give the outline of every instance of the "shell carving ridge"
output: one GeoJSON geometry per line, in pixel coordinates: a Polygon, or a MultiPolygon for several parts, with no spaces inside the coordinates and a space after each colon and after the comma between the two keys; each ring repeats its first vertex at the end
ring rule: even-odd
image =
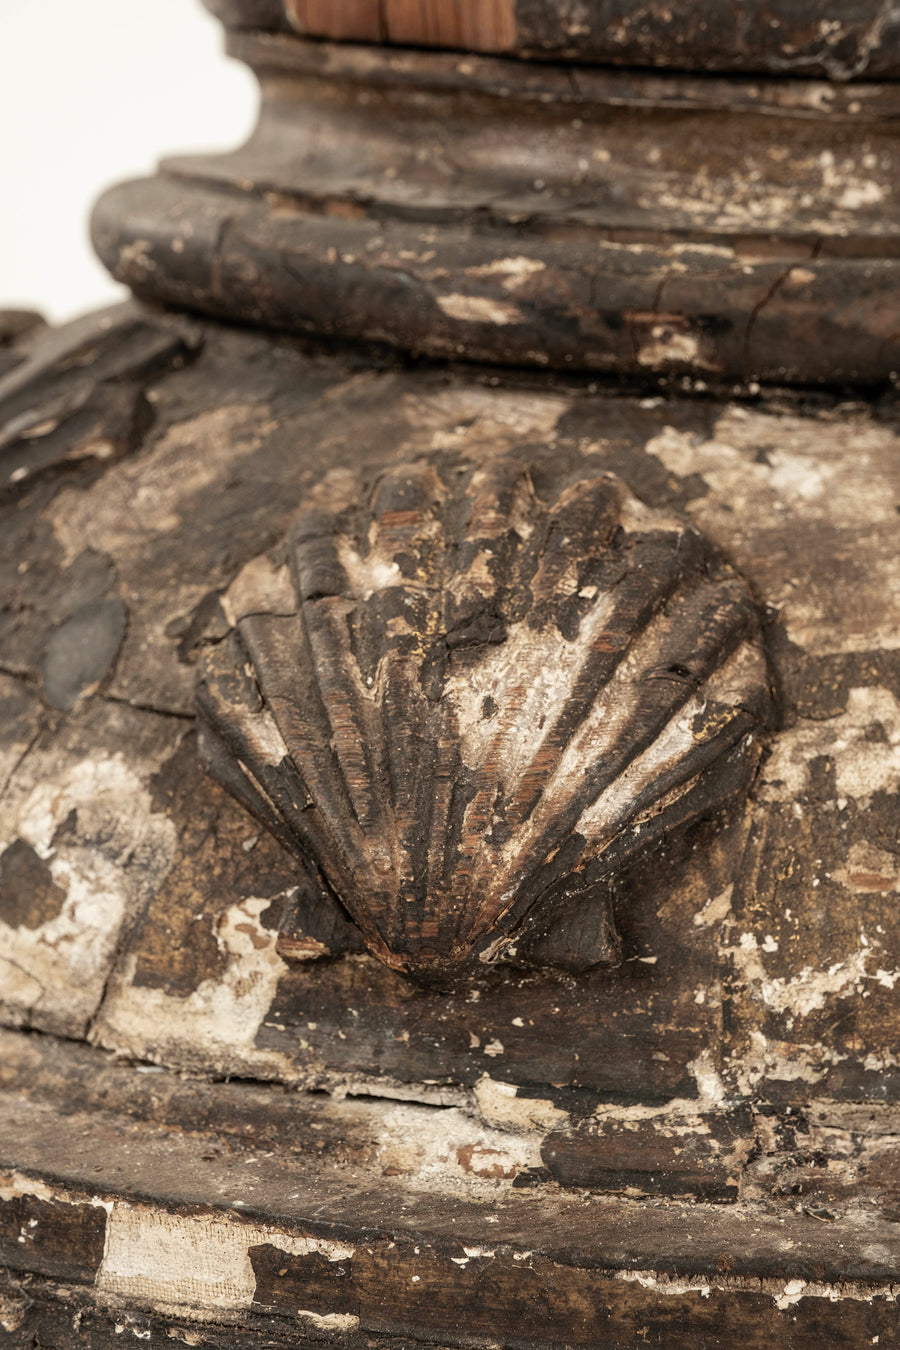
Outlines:
{"type": "MultiPolygon", "coordinates": [[[[684,521],[646,507],[609,473],[575,480],[550,502],[539,499],[521,455],[472,463],[417,461],[382,473],[362,503],[353,503],[351,485],[337,473],[326,479],[297,519],[283,549],[249,563],[222,599],[231,630],[206,656],[198,691],[203,751],[212,771],[298,857],[314,907],[331,906],[329,924],[354,933],[381,960],[420,979],[440,981],[489,961],[580,970],[619,959],[609,892],[614,877],[656,841],[746,792],[758,760],[758,733],[768,706],[768,679],[752,602],[745,584],[705,538],[684,521]]],[[[295,956],[335,950],[333,941],[299,935],[295,956]]]]}

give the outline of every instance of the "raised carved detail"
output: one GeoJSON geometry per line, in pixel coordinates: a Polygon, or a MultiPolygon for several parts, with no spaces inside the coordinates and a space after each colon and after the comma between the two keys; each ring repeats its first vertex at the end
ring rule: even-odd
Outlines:
{"type": "Polygon", "coordinates": [[[551,503],[540,500],[521,455],[478,463],[423,459],[382,473],[361,505],[353,501],[359,485],[336,473],[325,480],[296,522],[283,549],[249,563],[222,600],[232,629],[206,656],[198,693],[203,751],[213,772],[291,849],[306,870],[306,907],[290,916],[284,954],[307,956],[331,952],[348,914],[375,956],[420,978],[442,980],[481,961],[581,969],[619,959],[609,891],[614,877],[652,844],[745,791],[758,760],[758,732],[768,705],[768,682],[753,605],[744,583],[705,538],[683,521],[640,504],[619,479],[607,474],[572,481],[551,503]]]}

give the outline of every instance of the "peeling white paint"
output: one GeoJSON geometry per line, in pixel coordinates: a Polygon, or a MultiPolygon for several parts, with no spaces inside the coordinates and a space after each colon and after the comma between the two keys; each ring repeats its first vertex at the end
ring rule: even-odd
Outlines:
{"type": "Polygon", "coordinates": [[[260,924],[260,917],[276,897],[248,897],[226,908],[219,921],[215,938],[228,961],[222,974],[202,981],[187,997],[171,996],[162,990],[133,984],[135,958],[129,958],[108,996],[93,1037],[101,1046],[141,1058],[182,1065],[215,1063],[222,1071],[297,1079],[299,1071],[289,1055],[255,1048],[256,1037],[273,1001],[279,980],[289,968],[274,950],[278,934],[260,924]]]}
{"type": "Polygon", "coordinates": [[[144,456],[124,459],[106,470],[101,481],[90,488],[63,487],[48,510],[54,533],[63,551],[68,565],[87,547],[115,556],[133,551],[136,519],[144,532],[165,533],[181,527],[193,498],[220,477],[223,458],[236,459],[257,449],[276,424],[261,418],[258,406],[251,404],[225,404],[172,427],[154,447],[149,466],[144,456]],[[221,447],[219,454],[207,452],[207,447],[221,447]],[[196,454],[197,444],[204,445],[204,454],[196,454]]]}
{"type": "Polygon", "coordinates": [[[466,275],[482,278],[495,276],[499,278],[502,286],[511,292],[522,287],[534,276],[546,270],[546,263],[540,260],[523,256],[512,256],[497,259],[487,264],[466,268],[466,275]]]}
{"type": "Polygon", "coordinates": [[[183,1215],[116,1200],[107,1219],[103,1256],[94,1287],[100,1299],[127,1299],[165,1311],[195,1316],[198,1309],[220,1312],[244,1311],[252,1305],[256,1284],[249,1253],[251,1248],[269,1243],[288,1255],[322,1254],[330,1261],[351,1260],[355,1247],[316,1238],[298,1237],[274,1228],[240,1222],[223,1215],[183,1215]]]}
{"type": "Polygon", "coordinates": [[[730,1276],[724,1275],[688,1277],[671,1276],[664,1272],[649,1270],[619,1270],[613,1277],[627,1283],[635,1283],[655,1293],[667,1296],[682,1296],[698,1293],[704,1300],[714,1292],[730,1293],[747,1292],[769,1295],[779,1310],[787,1311],[803,1299],[823,1299],[832,1303],[847,1299],[866,1302],[883,1299],[892,1303],[897,1299],[896,1286],[888,1284],[865,1284],[861,1282],[843,1282],[839,1285],[793,1279],[787,1281],[769,1278],[730,1276]]]}
{"type": "Polygon", "coordinates": [[[651,328],[649,339],[640,344],[637,351],[637,364],[648,367],[671,364],[683,364],[708,368],[708,364],[702,357],[699,339],[691,333],[672,330],[663,325],[656,325],[651,328]]]}
{"type": "Polygon", "coordinates": [[[14,1019],[35,1020],[41,1025],[64,1034],[81,1035],[100,1004],[122,924],[152,895],[171,867],[175,849],[175,827],[165,815],[153,811],[151,797],[141,777],[119,754],[83,758],[60,768],[58,760],[22,799],[8,798],[0,811],[0,839],[4,848],[18,838],[30,845],[47,864],[54,884],[65,894],[58,914],[36,927],[11,927],[0,921],[0,999],[14,1019]],[[78,829],[58,839],[56,832],[74,812],[78,829]]]}
{"type": "Polygon", "coordinates": [[[772,754],[764,768],[760,784],[760,795],[764,800],[791,801],[809,789],[809,763],[816,758],[826,756],[834,761],[836,789],[839,796],[866,802],[876,790],[894,794],[900,787],[900,704],[890,690],[879,687],[857,687],[848,692],[846,712],[825,721],[803,721],[781,733],[774,743],[772,754]],[[883,730],[884,739],[871,739],[871,727],[877,723],[883,730]]]}
{"type": "Polygon", "coordinates": [[[622,1270],[615,1273],[615,1279],[628,1283],[635,1283],[654,1292],[671,1296],[698,1293],[704,1298],[708,1298],[712,1291],[713,1285],[706,1278],[684,1279],[657,1272],[642,1270],[622,1270]]]}
{"type": "Polygon", "coordinates": [[[727,1095],[723,1082],[713,1061],[712,1051],[705,1050],[686,1066],[688,1070],[694,1078],[697,1085],[698,1095],[693,1110],[704,1112],[720,1109],[726,1103],[727,1095]]]}
{"type": "Polygon", "coordinates": [[[563,1127],[568,1123],[568,1114],[544,1098],[518,1097],[518,1087],[514,1084],[495,1080],[484,1074],[474,1085],[474,1093],[479,1111],[486,1124],[496,1129],[512,1131],[540,1131],[544,1132],[563,1127]]]}
{"type": "Polygon", "coordinates": [[[894,430],[859,413],[828,420],[758,412],[735,406],[725,409],[709,439],[667,425],[646,446],[669,471],[681,477],[698,474],[710,487],[709,493],[687,504],[692,518],[730,556],[775,608],[792,641],[809,652],[819,653],[895,649],[900,645],[900,552],[894,545],[897,527],[896,466],[900,443],[894,430]],[[795,568],[796,542],[790,523],[802,531],[815,530],[829,545],[822,560],[812,556],[800,576],[795,568]],[[867,568],[826,567],[835,556],[854,557],[860,537],[870,542],[876,536],[879,546],[867,548],[867,568]]]}
{"type": "Polygon", "coordinates": [[[44,1201],[53,1201],[58,1198],[56,1192],[39,1178],[34,1178],[17,1171],[0,1172],[0,1201],[7,1203],[22,1197],[31,1197],[44,1201]]]}
{"type": "Polygon", "coordinates": [[[757,1030],[751,1030],[748,1051],[733,1065],[741,1094],[748,1097],[765,1081],[820,1083],[826,1076],[831,1066],[844,1060],[848,1057],[822,1044],[783,1042],[767,1037],[757,1030]]]}
{"type": "Polygon", "coordinates": [[[729,883],[720,893],[708,900],[701,910],[695,913],[693,919],[694,925],[698,927],[709,927],[720,923],[728,918],[731,912],[731,903],[734,887],[734,883],[729,883]]]}
{"type": "Polygon", "coordinates": [[[449,1109],[438,1112],[406,1104],[385,1110],[378,1133],[377,1158],[381,1169],[404,1176],[404,1185],[413,1189],[470,1198],[495,1194],[498,1188],[507,1190],[520,1172],[541,1166],[540,1148],[541,1136],[534,1133],[511,1133],[483,1126],[461,1110],[449,1109]]]}
{"type": "Polygon", "coordinates": [[[359,1326],[360,1320],[357,1315],[341,1313],[319,1314],[307,1310],[299,1309],[293,1314],[318,1330],[346,1333],[356,1330],[359,1326]]]}
{"type": "Polygon", "coordinates": [[[451,318],[468,323],[488,323],[499,326],[524,323],[524,316],[518,306],[510,302],[501,301],[490,297],[465,295],[456,293],[436,297],[439,308],[451,318]]]}
{"type": "Polygon", "coordinates": [[[754,933],[744,932],[738,936],[737,942],[725,949],[725,954],[731,957],[738,972],[753,997],[773,1011],[802,1017],[824,1008],[830,998],[848,997],[861,991],[866,980],[873,980],[887,987],[900,977],[900,971],[887,971],[880,969],[874,973],[869,973],[868,964],[874,960],[878,944],[864,943],[855,951],[824,969],[817,969],[809,965],[793,970],[789,978],[771,976],[766,972],[761,953],[772,948],[761,947],[754,933]]]}
{"type": "Polygon", "coordinates": [[[408,395],[401,402],[411,431],[403,444],[403,453],[410,458],[420,446],[423,450],[448,448],[482,455],[486,443],[499,453],[524,439],[541,438],[552,442],[557,439],[557,422],[572,406],[571,399],[555,396],[472,386],[459,390],[437,390],[428,394],[408,395]]]}

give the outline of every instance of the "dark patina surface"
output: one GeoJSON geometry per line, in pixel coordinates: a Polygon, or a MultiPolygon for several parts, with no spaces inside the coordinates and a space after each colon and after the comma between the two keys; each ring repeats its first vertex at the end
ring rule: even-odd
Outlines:
{"type": "MultiPolygon", "coordinates": [[[[0,1344],[203,1346],[478,1346],[853,1347],[896,1342],[900,1253],[900,934],[899,418],[894,392],[893,85],[705,78],[300,40],[269,4],[228,7],[236,45],[263,74],[265,107],[256,140],[230,158],[181,161],[106,198],[95,225],[100,251],[142,298],[52,333],[21,312],[0,319],[0,1344]],[[612,574],[647,612],[603,627],[590,671],[664,627],[679,649],[636,673],[636,721],[618,727],[625,760],[657,742],[662,707],[686,707],[748,642],[764,676],[728,692],[756,741],[730,791],[722,756],[696,762],[699,809],[679,814],[660,797],[651,839],[617,843],[616,866],[580,916],[562,905],[504,965],[476,959],[487,929],[447,938],[447,907],[487,903],[516,798],[491,796],[517,751],[516,737],[483,738],[529,698],[516,660],[492,693],[479,682],[525,632],[535,684],[583,639],[612,574]],[[442,723],[452,751],[469,734],[467,774],[491,804],[486,867],[469,808],[468,873],[398,904],[433,736],[386,751],[389,738],[446,716],[446,690],[474,689],[479,719],[442,723]],[[276,708],[301,710],[288,760],[242,753],[246,722],[276,708]],[[275,794],[300,764],[317,781],[309,799],[249,800],[242,773],[275,794]],[[197,682],[207,727],[233,735],[213,777],[198,745],[197,682]],[[502,563],[475,570],[469,525],[481,509],[502,563]],[[387,837],[394,852],[384,894],[359,880],[387,837]],[[593,487],[625,517],[566,514],[593,487]],[[393,704],[376,682],[391,650],[406,660],[393,704]],[[327,832],[342,829],[363,851],[334,864],[327,832]],[[379,551],[380,529],[410,529],[415,548],[379,551]],[[711,597],[700,627],[684,623],[683,595],[711,597]],[[507,481],[520,489],[480,499],[471,484],[507,481]],[[394,767],[385,779],[365,757],[377,744],[394,767]],[[567,563],[545,595],[547,558],[567,563]]],[[[860,5],[827,53],[803,15],[781,15],[807,71],[867,48],[869,77],[891,75],[891,27],[860,5]]],[[[724,27],[694,68],[720,67],[716,43],[744,69],[773,70],[775,47],[753,39],[754,67],[724,27]]],[[[512,46],[546,55],[539,6],[517,6],[512,46]]],[[[577,50],[604,57],[594,6],[577,50]]],[[[591,675],[578,707],[594,707],[608,685],[591,675]]],[[[658,64],[677,67],[659,17],[658,64]]]]}

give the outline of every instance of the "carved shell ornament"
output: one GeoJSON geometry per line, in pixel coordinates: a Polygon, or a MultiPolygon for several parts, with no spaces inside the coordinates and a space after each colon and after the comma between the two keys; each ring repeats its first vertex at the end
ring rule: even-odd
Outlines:
{"type": "Polygon", "coordinates": [[[681,520],[646,507],[609,473],[573,481],[553,502],[540,501],[521,455],[478,464],[417,461],[382,473],[362,503],[354,503],[346,477],[331,475],[297,518],[282,552],[250,562],[222,600],[232,630],[207,653],[198,691],[202,750],[214,775],[277,835],[303,866],[299,906],[284,931],[285,949],[301,957],[364,945],[390,966],[438,983],[480,963],[501,961],[578,970],[618,960],[609,882],[651,844],[746,791],[758,760],[758,732],[768,705],[768,680],[753,605],[745,584],[702,535],[681,520]]]}

